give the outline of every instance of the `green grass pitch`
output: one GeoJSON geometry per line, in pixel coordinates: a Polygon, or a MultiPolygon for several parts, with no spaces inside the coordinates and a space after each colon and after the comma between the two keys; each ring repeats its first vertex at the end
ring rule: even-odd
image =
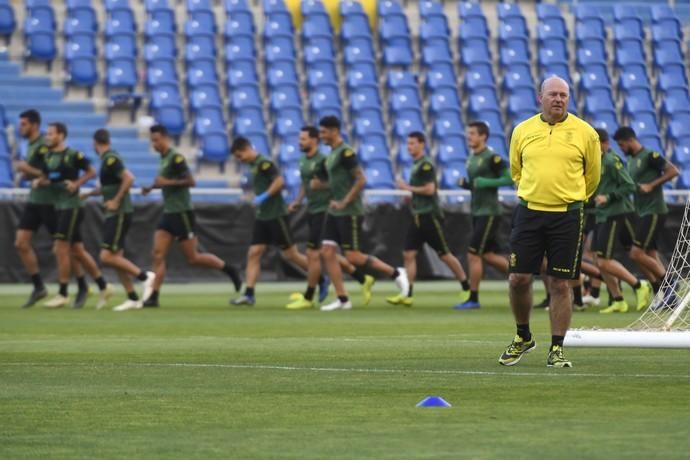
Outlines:
{"type": "MultiPolygon", "coordinates": [[[[302,289],[303,283],[259,284],[256,308],[231,308],[227,303],[230,294],[226,285],[184,285],[164,286],[161,309],[121,313],[94,310],[95,298],[82,310],[18,309],[29,286],[3,286],[0,295],[0,459],[42,458],[144,458],[189,459],[230,458],[358,459],[447,458],[687,458],[689,450],[690,358],[685,350],[566,349],[574,369],[546,369],[545,362],[549,338],[547,313],[535,311],[532,324],[539,347],[514,368],[499,367],[496,359],[515,333],[504,283],[485,283],[481,311],[457,312],[449,308],[456,302],[456,283],[417,283],[413,308],[387,306],[384,297],[393,294],[392,282],[380,281],[371,305],[347,312],[287,311],[282,308],[290,292],[302,289]],[[414,405],[427,395],[440,395],[454,405],[449,409],[418,409],[414,405]]],[[[630,323],[638,314],[606,316],[591,311],[574,314],[573,327],[620,327],[630,323]]],[[[351,286],[354,301],[359,301],[358,287],[351,286]]],[[[124,299],[121,290],[111,304],[124,299]]]]}

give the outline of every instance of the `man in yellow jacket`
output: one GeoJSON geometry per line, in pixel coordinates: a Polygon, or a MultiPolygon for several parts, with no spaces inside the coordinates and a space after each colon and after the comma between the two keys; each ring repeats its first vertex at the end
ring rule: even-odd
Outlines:
{"type": "Polygon", "coordinates": [[[567,112],[570,86],[562,79],[554,76],[547,79],[542,84],[539,96],[542,112],[522,122],[513,131],[510,146],[510,165],[512,178],[517,187],[519,203],[514,212],[510,240],[510,300],[517,326],[517,335],[498,360],[500,364],[511,366],[517,364],[523,355],[537,347],[530,331],[529,322],[532,299],[532,277],[539,272],[543,257],[548,258],[547,272],[551,299],[550,314],[552,342],[547,359],[547,367],[572,367],[572,363],[563,356],[563,341],[570,324],[572,303],[569,281],[579,277],[583,242],[584,204],[597,188],[600,179],[601,151],[597,133],[588,123],[567,112]]]}

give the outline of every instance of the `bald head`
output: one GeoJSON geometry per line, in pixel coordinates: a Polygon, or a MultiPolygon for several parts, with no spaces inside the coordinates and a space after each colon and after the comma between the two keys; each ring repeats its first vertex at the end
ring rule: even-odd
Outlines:
{"type": "Polygon", "coordinates": [[[561,120],[566,116],[569,99],[569,85],[565,80],[557,76],[551,76],[542,82],[539,98],[542,109],[544,119],[550,123],[555,123],[561,120]]]}

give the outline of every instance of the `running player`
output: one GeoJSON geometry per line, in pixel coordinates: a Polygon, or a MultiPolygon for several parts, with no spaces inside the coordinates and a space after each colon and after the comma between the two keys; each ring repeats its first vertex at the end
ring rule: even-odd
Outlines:
{"type": "MultiPolygon", "coordinates": [[[[361,195],[366,183],[366,178],[353,149],[343,141],[341,134],[341,122],[336,116],[326,116],[320,120],[319,130],[321,141],[333,149],[316,173],[316,178],[312,180],[312,187],[316,189],[330,187],[331,197],[324,227],[322,253],[327,270],[336,291],[337,300],[321,307],[321,311],[347,310],[353,308],[344,286],[342,272],[337,256],[337,246],[341,247],[347,260],[356,267],[375,270],[385,274],[395,281],[401,296],[406,297],[409,292],[409,282],[404,268],[394,268],[374,256],[361,252],[360,239],[364,209],[361,195]]],[[[370,291],[365,291],[365,304],[370,296],[370,291]]]]}
{"type": "Polygon", "coordinates": [[[155,188],[161,188],[163,197],[163,214],[154,235],[154,247],[152,256],[155,281],[150,297],[144,299],[144,307],[158,307],[160,289],[166,273],[166,257],[174,241],[178,241],[181,250],[189,265],[206,267],[224,272],[231,279],[236,291],[241,289],[241,280],[237,270],[213,254],[198,252],[198,241],[195,232],[195,222],[189,189],[195,185],[195,181],[189,169],[184,156],[173,149],[167,129],[161,125],[155,125],[150,128],[150,139],[153,149],[161,155],[159,172],[152,185],[142,188],[142,192],[145,196],[155,188]]]}
{"type": "Polygon", "coordinates": [[[434,250],[453,273],[461,285],[463,290],[461,297],[468,297],[470,286],[462,266],[458,260],[450,251],[442,225],[443,213],[439,203],[437,178],[435,169],[431,161],[425,154],[426,138],[422,132],[413,132],[408,135],[407,142],[407,149],[414,161],[411,172],[409,184],[402,179],[398,179],[398,188],[412,193],[412,204],[413,223],[408,227],[405,248],[403,253],[405,268],[409,281],[409,289],[406,295],[399,294],[386,299],[388,303],[396,305],[400,304],[408,306],[413,305],[413,284],[416,277],[416,255],[426,242],[434,250]]]}
{"type": "MultiPolygon", "coordinates": [[[[83,217],[82,202],[79,193],[80,187],[97,174],[83,153],[66,146],[67,128],[63,123],[55,122],[48,125],[45,138],[45,144],[49,149],[44,166],[44,177],[34,180],[34,187],[49,186],[49,191],[54,195],[56,214],[56,230],[54,234],[54,251],[58,266],[59,292],[55,297],[44,304],[47,308],[59,308],[68,304],[68,283],[70,278],[72,256],[81,263],[98,285],[100,292],[97,308],[104,307],[111,294],[111,289],[103,277],[96,263],[83,245],[80,228],[83,217]],[[85,171],[80,176],[80,171],[85,171]]],[[[83,303],[75,302],[74,307],[80,309],[83,303]]]]}
{"type": "Polygon", "coordinates": [[[257,207],[256,218],[254,224],[252,241],[247,254],[246,286],[244,295],[232,300],[231,305],[254,305],[256,301],[255,292],[255,286],[261,270],[261,258],[270,244],[276,245],[280,248],[283,255],[296,266],[308,273],[307,257],[299,252],[293,242],[288,224],[286,220],[287,209],[281,192],[284,186],[284,179],[279,170],[272,161],[256,152],[249,140],[243,137],[238,137],[232,142],[231,153],[240,161],[251,166],[252,183],[255,195],[254,203],[257,207]]]}
{"type": "Polygon", "coordinates": [[[507,275],[509,266],[507,258],[496,253],[499,249],[497,235],[501,217],[501,206],[498,199],[498,187],[513,184],[509,169],[505,160],[487,146],[489,127],[485,122],[476,121],[469,124],[466,134],[468,144],[473,153],[467,162],[467,170],[469,178],[460,178],[460,186],[471,191],[472,196],[471,209],[473,224],[473,231],[470,242],[468,257],[470,276],[470,295],[467,301],[457,304],[454,308],[461,310],[480,308],[479,295],[479,288],[483,272],[483,260],[502,273],[507,275]]]}
{"type": "Polygon", "coordinates": [[[603,273],[604,278],[611,293],[613,302],[609,307],[602,309],[599,313],[627,312],[629,308],[623,297],[618,284],[619,279],[631,285],[635,291],[637,298],[637,311],[647,308],[653,290],[647,281],[641,281],[631,273],[619,262],[613,256],[616,240],[620,241],[626,249],[630,250],[634,238],[632,225],[626,216],[635,210],[629,197],[635,190],[635,184],[617,154],[610,149],[608,134],[605,129],[596,129],[601,144],[602,154],[602,160],[601,179],[595,195],[596,211],[596,224],[594,250],[597,256],[597,262],[603,273]]]}
{"type": "Polygon", "coordinates": [[[114,311],[123,311],[142,308],[143,304],[135,290],[131,278],[132,277],[143,283],[143,298],[148,298],[151,294],[156,275],[151,271],[145,272],[124,256],[124,248],[127,234],[131,224],[133,209],[129,192],[135,178],[125,166],[123,161],[119,154],[111,148],[110,133],[104,129],[99,129],[93,135],[94,149],[101,159],[100,178],[100,188],[94,189],[88,196],[102,195],[105,209],[105,220],[103,226],[103,239],[101,245],[100,259],[102,263],[115,269],[127,294],[127,301],[113,308],[114,311]]]}
{"type": "Polygon", "coordinates": [[[636,187],[635,192],[635,210],[638,218],[635,230],[635,236],[630,254],[631,259],[637,263],[641,270],[651,282],[655,292],[658,291],[665,274],[665,269],[659,258],[657,251],[657,240],[659,233],[663,226],[668,209],[663,196],[663,184],[674,178],[679,174],[677,168],[663,157],[660,153],[643,147],[639,141],[633,129],[629,127],[621,127],[614,133],[614,138],[625,155],[629,157],[628,166],[628,171],[636,187]]]}

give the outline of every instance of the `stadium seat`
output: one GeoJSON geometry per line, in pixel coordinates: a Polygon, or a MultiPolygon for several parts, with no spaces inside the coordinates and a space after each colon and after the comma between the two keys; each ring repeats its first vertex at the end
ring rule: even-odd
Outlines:
{"type": "Polygon", "coordinates": [[[466,41],[461,47],[459,51],[461,64],[465,67],[470,67],[479,64],[491,65],[491,53],[486,40],[482,39],[472,39],[466,41]]]}
{"type": "Polygon", "coordinates": [[[593,40],[606,41],[607,35],[604,21],[600,18],[596,17],[597,18],[590,18],[576,23],[575,33],[576,43],[579,45],[582,41],[589,40],[593,40]]]}
{"type": "Polygon", "coordinates": [[[171,10],[164,9],[166,10],[156,10],[150,14],[144,25],[144,35],[147,40],[154,39],[161,34],[175,34],[177,29],[174,12],[171,10]]]}
{"type": "Polygon", "coordinates": [[[533,87],[522,87],[524,88],[517,89],[510,94],[508,98],[507,113],[508,117],[514,119],[521,118],[528,112],[533,114],[536,113],[537,107],[537,99],[533,87]]]}
{"type": "Polygon", "coordinates": [[[475,39],[488,40],[490,36],[486,20],[483,16],[481,17],[476,17],[470,18],[463,22],[462,22],[459,33],[459,45],[462,46],[469,40],[475,39]]]}
{"type": "Polygon", "coordinates": [[[12,6],[8,4],[0,4],[0,37],[4,37],[6,45],[10,45],[10,39],[16,28],[16,18],[12,6]]]}
{"type": "Polygon", "coordinates": [[[502,67],[507,67],[516,64],[525,64],[529,65],[530,57],[529,48],[526,41],[516,40],[504,44],[500,50],[500,56],[499,60],[502,67]]]}
{"type": "Polygon", "coordinates": [[[502,133],[492,132],[489,137],[487,141],[487,145],[498,154],[502,157],[507,160],[508,158],[508,149],[506,139],[502,133]]]}
{"type": "Polygon", "coordinates": [[[149,109],[152,111],[156,111],[162,107],[172,105],[182,107],[182,99],[177,85],[159,85],[151,90],[150,95],[149,109]]]}
{"type": "Polygon", "coordinates": [[[221,109],[214,107],[205,107],[198,111],[195,116],[193,128],[193,137],[197,138],[211,132],[225,132],[226,130],[224,117],[221,109]]]}
{"type": "Polygon", "coordinates": [[[214,38],[212,36],[204,35],[199,35],[190,37],[185,47],[185,62],[187,66],[190,66],[193,61],[200,60],[207,60],[209,59],[214,60],[216,55],[215,42],[214,38]]]}
{"type": "Polygon", "coordinates": [[[341,26],[341,30],[340,32],[343,42],[347,45],[351,40],[360,38],[363,39],[371,40],[372,36],[368,17],[364,13],[360,14],[354,14],[345,18],[341,26]]]}
{"type": "Polygon", "coordinates": [[[366,62],[375,63],[375,54],[372,44],[367,40],[357,39],[356,43],[353,39],[349,45],[345,47],[343,54],[344,54],[344,60],[346,67],[350,67],[360,62],[366,62]]]}
{"type": "Polygon", "coordinates": [[[193,36],[200,35],[208,35],[213,36],[217,30],[214,13],[210,11],[196,11],[190,14],[190,18],[185,23],[184,29],[185,37],[188,39],[193,36]]]}
{"type": "Polygon", "coordinates": [[[389,160],[381,160],[377,161],[373,161],[365,166],[364,170],[367,181],[366,188],[373,189],[391,189],[395,187],[395,181],[393,171],[389,160]]]}
{"type": "Polygon", "coordinates": [[[348,18],[354,15],[364,14],[364,10],[361,3],[357,0],[341,0],[339,3],[339,11],[342,17],[348,18]]]}
{"type": "Polygon", "coordinates": [[[592,64],[594,65],[589,65],[583,68],[581,73],[580,88],[581,90],[588,91],[599,88],[610,89],[611,85],[606,67],[602,64],[592,64]]]}
{"type": "Polygon", "coordinates": [[[616,42],[619,43],[627,40],[644,41],[645,35],[643,25],[639,18],[633,19],[629,18],[624,21],[619,22],[614,25],[613,32],[613,36],[616,42]]]}
{"type": "Polygon", "coordinates": [[[432,67],[433,65],[447,63],[452,64],[454,61],[451,50],[447,44],[441,44],[443,45],[425,46],[422,50],[422,55],[421,64],[426,68],[432,67]]]}
{"type": "Polygon", "coordinates": [[[292,143],[284,142],[280,144],[278,149],[278,153],[277,157],[278,161],[281,165],[293,164],[298,162],[303,154],[300,151],[298,146],[292,143]]]}
{"type": "Polygon", "coordinates": [[[461,102],[456,90],[453,88],[443,88],[435,91],[431,94],[429,106],[429,112],[433,117],[442,112],[451,111],[455,111],[459,114],[461,110],[461,102]]]}
{"type": "Polygon", "coordinates": [[[167,0],[145,0],[144,4],[146,12],[150,14],[152,12],[159,10],[169,10],[170,6],[167,0]]]}
{"type": "Polygon", "coordinates": [[[474,93],[469,95],[468,108],[468,115],[469,115],[475,118],[480,118],[483,111],[493,111],[497,112],[500,110],[500,106],[494,90],[486,88],[475,91],[474,93]]]}
{"type": "Polygon", "coordinates": [[[605,45],[602,40],[594,39],[587,39],[579,42],[577,48],[576,63],[579,68],[584,68],[591,65],[600,65],[608,62],[608,60],[605,45]]]}
{"type": "Polygon", "coordinates": [[[515,64],[504,69],[504,73],[502,85],[503,91],[510,92],[523,88],[535,88],[534,80],[532,76],[530,68],[528,65],[520,64],[515,64]]]}
{"type": "Polygon", "coordinates": [[[659,129],[656,118],[655,114],[645,113],[636,113],[630,120],[630,125],[635,131],[638,136],[658,135],[659,129]]]}
{"type": "Polygon", "coordinates": [[[96,33],[98,30],[98,23],[95,11],[90,7],[79,7],[68,11],[64,26],[64,34],[66,37],[70,37],[76,33],[96,33]]]}
{"type": "Polygon", "coordinates": [[[91,32],[87,33],[78,33],[73,35],[65,42],[64,51],[64,58],[67,63],[76,58],[83,58],[85,57],[94,58],[98,55],[96,44],[95,34],[91,32]]]}
{"type": "Polygon", "coordinates": [[[293,29],[292,20],[289,13],[286,12],[282,13],[272,13],[267,19],[267,21],[264,26],[263,36],[265,40],[272,38],[283,37],[292,39],[293,35],[293,29]]]}
{"type": "Polygon", "coordinates": [[[240,10],[229,13],[223,26],[223,32],[225,40],[235,36],[253,36],[255,29],[253,18],[251,11],[241,11],[240,10]]]}
{"type": "Polygon", "coordinates": [[[541,21],[552,19],[562,19],[562,14],[559,6],[555,4],[539,3],[536,6],[537,18],[541,21]]]}
{"type": "Polygon", "coordinates": [[[355,114],[361,111],[369,109],[375,109],[380,110],[381,106],[381,102],[377,88],[368,87],[354,88],[349,97],[350,107],[351,113],[355,114]]]}
{"type": "MultiPolygon", "coordinates": [[[[255,109],[243,109],[235,115],[235,118],[233,124],[233,133],[237,136],[247,136],[253,133],[262,133],[266,132],[266,125],[264,121],[262,111],[255,109]]],[[[293,122],[294,125],[291,130],[290,124],[285,123],[285,119],[276,118],[276,126],[274,126],[274,132],[277,133],[282,130],[284,132],[297,135],[300,127],[293,122]],[[282,121],[282,127],[278,128],[278,120],[282,121]]]]}
{"type": "Polygon", "coordinates": [[[292,38],[280,37],[277,37],[266,40],[264,52],[264,58],[267,64],[270,65],[280,61],[294,61],[296,54],[292,38]]]}
{"type": "Polygon", "coordinates": [[[467,173],[464,160],[459,162],[447,163],[442,170],[440,185],[442,189],[447,189],[451,190],[456,189],[460,189],[459,184],[459,180],[467,177],[467,173]]]}
{"type": "Polygon", "coordinates": [[[354,121],[353,132],[355,138],[362,139],[372,135],[383,135],[385,132],[385,126],[380,112],[376,110],[370,110],[360,114],[354,121]]]}
{"type": "Polygon", "coordinates": [[[106,86],[106,91],[109,95],[113,89],[124,89],[130,92],[132,92],[136,86],[138,78],[137,77],[136,64],[133,59],[123,58],[119,58],[109,62],[107,67],[106,86]]]}
{"type": "Polygon", "coordinates": [[[171,84],[178,85],[178,78],[175,63],[172,59],[161,59],[147,63],[146,80],[148,87],[153,87],[160,84],[171,84]]]}
{"type": "Polygon", "coordinates": [[[301,12],[303,16],[308,17],[317,14],[326,14],[326,10],[321,0],[304,0],[301,4],[301,12]]]}
{"type": "Polygon", "coordinates": [[[662,92],[667,92],[672,89],[681,88],[688,88],[688,82],[684,66],[680,65],[671,65],[661,69],[660,69],[657,75],[657,91],[662,92]]]}
{"type": "Polygon", "coordinates": [[[584,98],[584,102],[583,107],[585,116],[591,116],[598,113],[608,112],[616,114],[616,107],[610,90],[606,89],[595,89],[588,92],[584,98]]]}
{"type": "Polygon", "coordinates": [[[127,35],[117,35],[113,36],[106,42],[105,51],[104,53],[106,61],[110,61],[119,58],[137,58],[137,49],[136,40],[133,35],[125,34],[127,35]]]}
{"type": "Polygon", "coordinates": [[[330,17],[325,13],[308,16],[309,17],[304,18],[302,25],[302,30],[301,32],[303,40],[307,40],[315,38],[323,38],[331,40],[333,39],[333,30],[331,24],[330,17]]]}
{"type": "Polygon", "coordinates": [[[408,71],[392,71],[387,73],[386,78],[386,87],[390,90],[395,90],[399,88],[411,88],[416,90],[418,84],[416,76],[412,73],[408,71]]]}
{"type": "Polygon", "coordinates": [[[657,43],[653,50],[653,54],[654,64],[656,68],[663,68],[669,65],[683,65],[684,60],[682,51],[680,45],[680,43],[674,40],[668,40],[657,43]]]}
{"type": "Polygon", "coordinates": [[[457,136],[449,136],[439,143],[436,157],[436,161],[442,166],[457,162],[462,162],[466,161],[469,155],[467,149],[465,138],[459,135],[457,136]]]}
{"type": "Polygon", "coordinates": [[[522,17],[512,17],[514,18],[509,18],[503,21],[499,24],[499,43],[504,44],[512,40],[527,40],[529,36],[527,25],[525,19],[522,17]]]}
{"type": "Polygon", "coordinates": [[[299,78],[295,69],[295,66],[287,62],[279,62],[267,69],[266,81],[269,88],[273,88],[279,86],[288,84],[295,85],[299,85],[299,78]]]}
{"type": "Polygon", "coordinates": [[[682,113],[671,118],[668,123],[667,132],[667,139],[672,142],[678,144],[681,138],[686,138],[690,137],[690,114],[682,113]]]}
{"type": "Polygon", "coordinates": [[[389,106],[392,113],[402,110],[412,109],[417,110],[421,110],[422,105],[416,88],[399,88],[389,94],[389,106]]]}
{"type": "Polygon", "coordinates": [[[677,114],[690,112],[690,96],[686,88],[675,88],[677,89],[672,89],[666,92],[662,101],[660,113],[665,117],[671,117],[677,114]]]}
{"type": "Polygon", "coordinates": [[[137,29],[134,15],[131,9],[127,8],[118,8],[112,10],[108,13],[108,17],[106,21],[105,32],[106,37],[111,37],[111,36],[125,33],[128,34],[135,34],[137,29]]]}
{"type": "Polygon", "coordinates": [[[421,45],[427,45],[431,43],[442,42],[440,43],[447,42],[450,35],[450,31],[445,16],[433,16],[423,19],[420,25],[419,37],[421,41],[421,45]]]}
{"type": "Polygon", "coordinates": [[[432,17],[445,16],[443,5],[439,2],[435,0],[422,0],[419,4],[419,13],[422,18],[432,17]]]}
{"type": "Polygon", "coordinates": [[[435,65],[428,69],[426,74],[425,85],[428,90],[433,90],[448,87],[455,88],[457,87],[455,71],[453,65],[443,64],[435,65]]]}
{"type": "Polygon", "coordinates": [[[434,137],[438,140],[442,140],[447,138],[450,136],[456,136],[460,133],[464,133],[464,126],[461,119],[458,115],[451,112],[446,112],[439,116],[434,123],[433,130],[434,137]]]}
{"type": "MultiPolygon", "coordinates": [[[[241,61],[249,61],[254,62],[256,57],[254,46],[254,41],[251,37],[243,36],[239,36],[231,38],[224,47],[224,58],[226,67],[230,67],[234,62],[241,61]]],[[[274,66],[276,63],[272,63],[274,66]]]]}
{"type": "MultiPolygon", "coordinates": [[[[270,96],[270,107],[272,112],[278,112],[287,109],[301,109],[301,98],[298,87],[294,85],[284,85],[279,87],[274,88],[270,96]]],[[[260,96],[256,100],[260,107],[261,101],[260,96]]]]}
{"type": "Polygon", "coordinates": [[[312,113],[316,113],[327,108],[338,108],[338,112],[342,106],[338,88],[336,85],[323,85],[313,88],[309,97],[309,105],[312,113]]]}
{"type": "Polygon", "coordinates": [[[538,62],[541,67],[549,66],[555,64],[563,63],[567,64],[568,60],[568,53],[566,43],[564,39],[551,38],[547,40],[542,41],[539,47],[538,54],[538,62]]]}
{"type": "Polygon", "coordinates": [[[604,129],[612,135],[619,127],[617,117],[615,113],[605,112],[603,113],[597,113],[588,118],[592,126],[596,128],[600,128],[604,129]]]}
{"type": "Polygon", "coordinates": [[[407,109],[396,112],[393,127],[393,134],[400,144],[404,144],[409,134],[414,131],[424,131],[424,125],[421,113],[418,109],[407,109]]]}
{"type": "Polygon", "coordinates": [[[640,88],[645,89],[649,89],[650,85],[645,66],[635,65],[630,65],[621,69],[618,85],[619,91],[629,92],[631,90],[640,88]]]}
{"type": "Polygon", "coordinates": [[[95,57],[91,56],[79,56],[71,59],[67,64],[67,75],[65,89],[70,85],[82,87],[86,87],[88,90],[89,97],[91,97],[93,93],[93,87],[98,83],[98,76],[97,63],[95,57]]]}
{"type": "Polygon", "coordinates": [[[617,67],[621,68],[630,65],[637,65],[644,66],[646,63],[645,53],[641,42],[634,40],[627,40],[629,41],[619,42],[616,46],[615,57],[614,61],[617,67]]]}
{"type": "Polygon", "coordinates": [[[255,84],[258,80],[258,75],[253,61],[234,61],[228,69],[227,74],[226,85],[229,90],[235,90],[233,89],[244,85],[255,84]]]}
{"type": "Polygon", "coordinates": [[[497,3],[496,7],[498,18],[505,21],[505,20],[511,18],[524,18],[520,6],[516,3],[497,3]]]}
{"type": "Polygon", "coordinates": [[[166,106],[159,109],[153,114],[156,121],[166,127],[171,135],[177,138],[183,134],[185,129],[185,118],[183,110],[177,106],[166,106]]]}
{"type": "Polygon", "coordinates": [[[26,45],[24,58],[25,62],[33,60],[43,62],[44,62],[49,70],[52,66],[52,61],[57,57],[57,50],[55,44],[55,38],[53,32],[34,32],[26,37],[26,45]]]}
{"type": "Polygon", "coordinates": [[[568,32],[564,19],[559,17],[560,18],[553,18],[543,19],[539,22],[537,36],[540,42],[551,39],[568,39],[568,32]]]}
{"type": "MultiPolygon", "coordinates": [[[[321,85],[330,84],[338,81],[338,79],[334,64],[333,62],[325,62],[320,65],[307,70],[307,85],[309,89],[311,89],[321,85]]],[[[349,70],[345,78],[350,86],[350,77],[359,84],[365,84],[370,85],[372,80],[367,79],[362,72],[358,70],[349,70]]]]}
{"type": "MultiPolygon", "coordinates": [[[[644,87],[645,88],[638,88],[628,91],[623,99],[623,107],[622,114],[631,118],[634,114],[645,112],[656,115],[656,110],[652,96],[648,88],[644,87]]],[[[685,110],[690,112],[690,105],[685,110]]]]}
{"type": "Polygon", "coordinates": [[[200,137],[201,153],[198,159],[207,162],[218,163],[220,171],[224,172],[224,165],[229,155],[230,148],[227,137],[224,131],[219,131],[215,132],[209,132],[200,137]]]}
{"type": "Polygon", "coordinates": [[[164,34],[162,33],[151,38],[150,42],[147,42],[144,48],[144,60],[148,62],[160,59],[175,59],[177,55],[176,40],[174,34],[164,34]]]}
{"type": "Polygon", "coordinates": [[[363,137],[360,141],[358,151],[358,157],[366,164],[375,161],[389,161],[389,151],[385,136],[378,134],[372,134],[363,137]]]}
{"type": "Polygon", "coordinates": [[[654,24],[651,29],[652,43],[655,45],[664,41],[671,40],[681,42],[683,39],[683,33],[679,24],[674,21],[664,23],[654,24]]]}
{"type": "Polygon", "coordinates": [[[186,82],[187,87],[191,89],[197,86],[205,84],[217,84],[219,80],[214,59],[205,59],[203,60],[198,60],[190,63],[187,69],[186,82]]]}
{"type": "Polygon", "coordinates": [[[189,102],[190,108],[193,113],[198,112],[201,108],[211,107],[222,108],[222,98],[218,89],[217,85],[211,84],[196,86],[189,94],[189,102]]]}
{"type": "MultiPolygon", "coordinates": [[[[690,173],[690,145],[677,145],[674,149],[671,157],[671,161],[676,165],[680,165],[685,172],[690,173]]],[[[690,182],[686,182],[686,188],[690,188],[690,182]]]]}
{"type": "Polygon", "coordinates": [[[384,65],[391,67],[398,67],[407,68],[413,64],[413,58],[412,51],[409,47],[401,46],[387,46],[384,50],[384,65]]]}

